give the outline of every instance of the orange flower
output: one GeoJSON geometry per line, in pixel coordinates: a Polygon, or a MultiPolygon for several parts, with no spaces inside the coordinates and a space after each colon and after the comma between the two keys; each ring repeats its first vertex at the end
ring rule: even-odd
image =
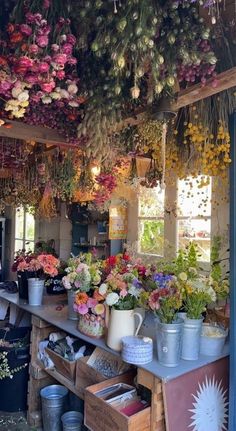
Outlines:
{"type": "Polygon", "coordinates": [[[15,28],[13,24],[9,23],[8,22],[7,28],[7,32],[11,34],[12,33],[14,32],[15,28]]]}
{"type": "Polygon", "coordinates": [[[26,52],[28,49],[28,45],[25,43],[21,45],[21,51],[26,52]]]}
{"type": "Polygon", "coordinates": [[[0,56],[0,66],[4,66],[8,64],[6,58],[4,56],[0,56]]]}
{"type": "Polygon", "coordinates": [[[93,294],[93,298],[96,299],[99,303],[99,301],[103,301],[105,299],[104,296],[101,295],[98,291],[99,290],[95,290],[93,294]]]}
{"type": "Polygon", "coordinates": [[[78,292],[75,297],[75,303],[78,305],[84,304],[86,303],[88,299],[88,295],[84,292],[78,292]]]}
{"type": "Polygon", "coordinates": [[[22,41],[23,40],[23,36],[22,33],[18,32],[15,32],[11,34],[10,38],[10,42],[13,43],[17,43],[22,41]]]}

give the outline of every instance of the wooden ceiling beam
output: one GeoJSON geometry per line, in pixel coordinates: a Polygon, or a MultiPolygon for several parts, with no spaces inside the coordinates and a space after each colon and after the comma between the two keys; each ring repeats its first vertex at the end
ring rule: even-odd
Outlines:
{"type": "Polygon", "coordinates": [[[12,127],[8,128],[4,127],[4,125],[0,127],[0,137],[13,138],[13,139],[28,140],[35,141],[35,142],[48,144],[65,148],[76,148],[76,145],[71,143],[67,143],[65,138],[59,134],[56,130],[41,126],[35,126],[16,121],[6,120],[6,124],[11,124],[12,127]]]}

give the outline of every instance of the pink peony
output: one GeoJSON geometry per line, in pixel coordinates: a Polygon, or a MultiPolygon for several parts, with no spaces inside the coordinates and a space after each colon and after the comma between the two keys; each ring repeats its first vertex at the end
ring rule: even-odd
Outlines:
{"type": "Polygon", "coordinates": [[[38,83],[38,79],[37,75],[29,74],[24,77],[26,78],[24,78],[27,83],[31,84],[35,85],[34,84],[38,83]]]}
{"type": "Polygon", "coordinates": [[[42,91],[46,92],[47,93],[53,92],[52,91],[55,87],[56,85],[54,81],[50,81],[50,82],[41,83],[40,86],[42,91]]]}
{"type": "Polygon", "coordinates": [[[50,67],[48,63],[47,62],[43,62],[38,65],[38,69],[40,73],[44,73],[48,72],[50,67]]]}
{"type": "Polygon", "coordinates": [[[63,54],[71,55],[73,50],[73,46],[70,44],[69,43],[65,43],[62,47],[62,50],[63,54]]]}
{"type": "Polygon", "coordinates": [[[88,313],[88,308],[86,304],[83,304],[79,305],[77,309],[79,314],[84,315],[88,313]]]}
{"type": "Polygon", "coordinates": [[[27,24],[22,24],[21,23],[20,28],[21,33],[27,36],[30,36],[32,33],[32,28],[27,24]]]}
{"type": "Polygon", "coordinates": [[[66,42],[71,44],[74,45],[76,44],[76,37],[72,34],[67,34],[66,38],[66,42]]]}
{"type": "Polygon", "coordinates": [[[34,44],[30,44],[32,45],[29,45],[29,53],[32,54],[37,54],[39,50],[39,49],[38,45],[34,44]]]}
{"type": "Polygon", "coordinates": [[[39,35],[36,39],[37,44],[41,47],[43,48],[47,46],[49,41],[48,37],[44,35],[40,36],[39,35]]]}
{"type": "Polygon", "coordinates": [[[56,54],[53,58],[53,60],[56,64],[61,65],[65,65],[65,64],[67,61],[67,55],[65,54],[56,54]]]}

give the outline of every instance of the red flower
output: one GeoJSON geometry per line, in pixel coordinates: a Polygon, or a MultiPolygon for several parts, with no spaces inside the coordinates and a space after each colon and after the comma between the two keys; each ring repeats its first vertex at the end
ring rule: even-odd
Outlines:
{"type": "Polygon", "coordinates": [[[13,32],[10,37],[10,42],[13,43],[17,43],[22,41],[23,40],[23,36],[21,32],[13,32]]]}

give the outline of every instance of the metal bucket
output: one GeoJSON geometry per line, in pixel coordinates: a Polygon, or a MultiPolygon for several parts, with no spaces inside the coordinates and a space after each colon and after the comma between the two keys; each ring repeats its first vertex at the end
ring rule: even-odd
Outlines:
{"type": "Polygon", "coordinates": [[[202,319],[192,319],[186,318],[184,322],[183,333],[182,353],[181,355],[182,359],[187,360],[197,360],[199,356],[200,348],[200,341],[202,326],[202,319]]]}
{"type": "Polygon", "coordinates": [[[67,292],[68,302],[68,319],[71,320],[78,320],[79,318],[79,317],[78,313],[75,312],[73,307],[74,305],[74,300],[76,292],[72,290],[68,290],[67,292]]]}
{"type": "Polygon", "coordinates": [[[178,319],[175,323],[169,324],[161,323],[157,318],[156,322],[157,330],[157,347],[158,359],[160,364],[169,367],[174,367],[178,366],[180,359],[182,343],[183,319],[178,319]]]}
{"type": "Polygon", "coordinates": [[[211,356],[217,356],[221,354],[223,350],[228,333],[228,331],[218,326],[209,324],[205,323],[207,324],[203,324],[200,345],[200,353],[204,355],[211,356]]]}
{"type": "Polygon", "coordinates": [[[83,414],[79,412],[75,411],[70,411],[62,415],[61,419],[63,426],[63,431],[80,431],[82,430],[83,418],[83,414]]]}
{"type": "Polygon", "coordinates": [[[61,415],[65,412],[68,393],[68,389],[63,386],[59,385],[51,385],[41,389],[40,393],[42,402],[42,409],[43,431],[62,431],[61,415]]]}
{"type": "Polygon", "coordinates": [[[34,306],[38,306],[42,305],[43,294],[44,286],[44,280],[41,280],[37,278],[29,278],[28,281],[28,299],[29,305],[34,306]]]}

